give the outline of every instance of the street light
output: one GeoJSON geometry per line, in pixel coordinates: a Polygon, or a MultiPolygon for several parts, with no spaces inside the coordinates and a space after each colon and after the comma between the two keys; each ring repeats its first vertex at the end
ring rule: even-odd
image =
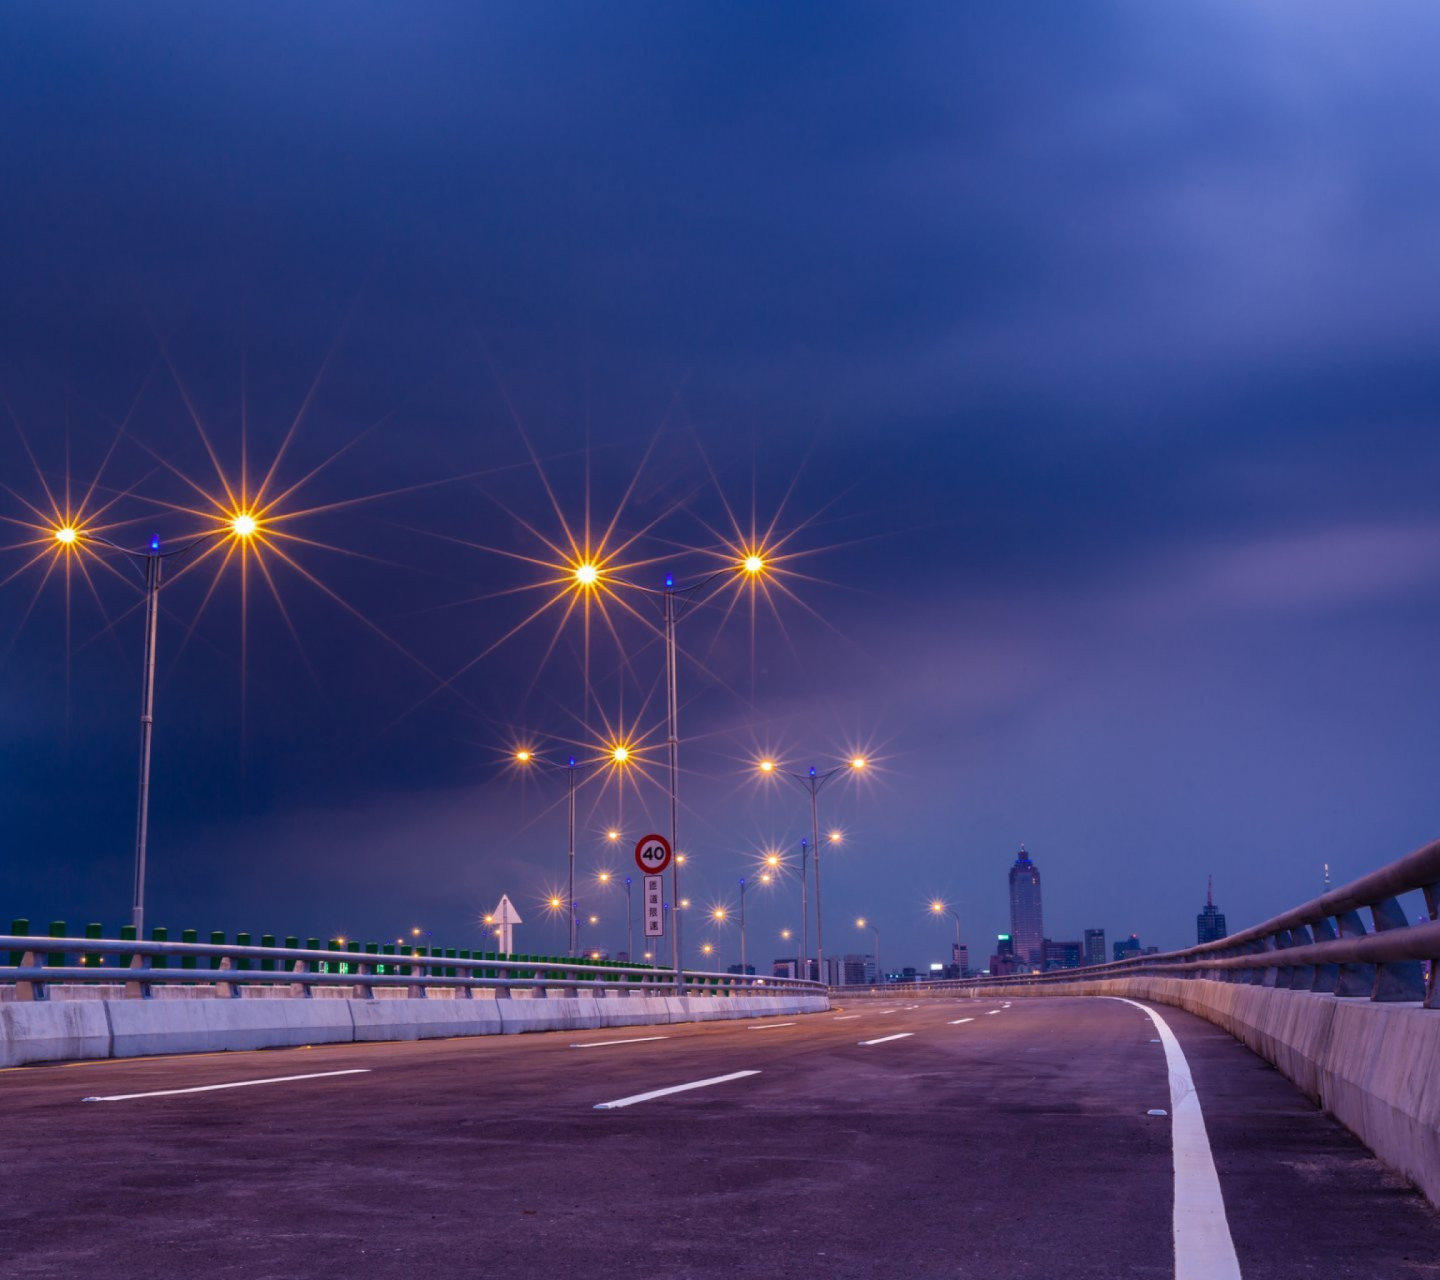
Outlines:
{"type": "MultiPolygon", "coordinates": [[[[604,754],[596,759],[578,762],[574,755],[568,756],[566,765],[550,765],[529,748],[519,748],[513,754],[513,762],[523,767],[541,767],[553,770],[565,769],[568,776],[568,842],[567,846],[568,892],[570,922],[568,948],[568,956],[576,956],[578,941],[575,901],[576,833],[576,779],[578,770],[598,764],[608,764],[617,768],[625,767],[632,759],[631,747],[622,742],[612,742],[604,745],[604,754]]],[[[618,840],[618,832],[610,838],[618,840]]]]}
{"type": "Polygon", "coordinates": [[[942,900],[936,899],[930,903],[931,914],[938,917],[948,914],[955,920],[955,962],[958,971],[960,964],[960,954],[962,946],[961,937],[961,923],[957,912],[942,900]]]}
{"type": "MultiPolygon", "coordinates": [[[[759,771],[766,776],[781,775],[792,779],[809,792],[811,804],[812,830],[811,844],[815,859],[816,933],[816,957],[817,977],[823,981],[823,924],[821,908],[821,886],[818,821],[818,793],[828,781],[838,775],[846,773],[856,774],[868,767],[865,757],[856,754],[843,764],[821,773],[812,765],[804,775],[783,768],[775,760],[767,758],[758,762],[759,771]]],[[[802,841],[802,912],[806,917],[806,934],[805,949],[808,953],[808,909],[805,902],[804,855],[804,841],[802,841]]],[[[839,843],[841,833],[831,831],[830,843],[839,843]]]]}
{"type": "Polygon", "coordinates": [[[226,514],[221,525],[195,537],[172,550],[162,550],[159,537],[155,535],[144,549],[128,548],[66,520],[52,527],[53,538],[63,554],[77,554],[84,550],[119,554],[139,570],[144,580],[145,604],[145,626],[142,677],[141,731],[135,848],[135,867],[132,904],[132,922],[137,938],[143,939],[147,859],[159,597],[164,562],[182,557],[197,547],[224,536],[244,545],[261,533],[261,526],[255,513],[243,509],[226,514]]]}
{"type": "Polygon", "coordinates": [[[878,927],[861,917],[856,920],[857,928],[870,928],[874,935],[875,959],[877,982],[883,985],[884,977],[880,962],[880,939],[878,927]]]}
{"type": "MultiPolygon", "coordinates": [[[[728,581],[745,580],[758,581],[770,567],[763,547],[742,547],[734,562],[690,583],[678,585],[674,576],[667,573],[662,590],[649,587],[606,572],[602,563],[590,558],[580,559],[572,567],[574,585],[581,592],[593,592],[623,586],[661,600],[665,648],[665,677],[667,700],[667,734],[670,847],[678,853],[671,863],[671,900],[679,902],[678,809],[678,651],[675,631],[680,617],[728,581]]],[[[673,913],[672,956],[677,994],[683,994],[684,987],[679,915],[673,913]]]]}

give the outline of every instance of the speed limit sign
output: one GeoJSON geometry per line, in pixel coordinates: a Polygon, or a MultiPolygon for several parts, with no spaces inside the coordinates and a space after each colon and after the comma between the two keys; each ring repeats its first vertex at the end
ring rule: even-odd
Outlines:
{"type": "Polygon", "coordinates": [[[663,872],[671,862],[672,852],[670,844],[661,834],[651,834],[645,836],[637,842],[635,849],[635,858],[640,870],[648,875],[663,872]]]}

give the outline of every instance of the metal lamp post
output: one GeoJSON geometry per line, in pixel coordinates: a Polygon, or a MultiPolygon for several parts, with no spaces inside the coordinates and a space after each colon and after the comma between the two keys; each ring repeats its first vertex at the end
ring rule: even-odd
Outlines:
{"type": "MultiPolygon", "coordinates": [[[[856,755],[844,764],[821,773],[812,765],[804,775],[780,768],[774,760],[762,759],[757,766],[762,774],[788,777],[809,791],[812,822],[811,838],[815,861],[816,936],[816,958],[817,978],[824,981],[823,924],[821,901],[821,866],[818,830],[818,794],[828,781],[844,772],[857,773],[865,768],[867,763],[864,757],[856,755]]],[[[802,913],[805,909],[804,898],[804,843],[802,840],[802,913]]],[[[832,834],[832,843],[839,839],[832,834]]],[[[808,915],[805,929],[808,934],[808,915]]],[[[808,936],[805,945],[808,952],[808,936]]]]}
{"type": "Polygon", "coordinates": [[[878,927],[862,917],[856,920],[857,928],[870,928],[874,935],[875,958],[877,983],[883,985],[884,977],[880,959],[880,937],[878,927]]]}
{"type": "MultiPolygon", "coordinates": [[[[663,589],[656,589],[607,573],[600,564],[587,560],[575,565],[572,571],[576,587],[586,592],[608,586],[623,586],[660,599],[665,647],[665,677],[667,701],[667,736],[669,820],[669,837],[671,848],[676,854],[671,863],[671,901],[679,902],[678,779],[678,659],[676,628],[682,613],[704,599],[715,585],[723,580],[733,581],[737,575],[754,578],[764,573],[767,567],[764,555],[750,551],[733,564],[687,584],[677,585],[674,575],[666,575],[663,589]]],[[[672,961],[677,994],[683,994],[684,986],[679,913],[673,911],[672,961]]]]}
{"type": "Polygon", "coordinates": [[[539,758],[535,752],[527,748],[518,749],[513,756],[514,762],[522,766],[566,770],[568,777],[567,811],[568,815],[567,868],[567,903],[570,920],[568,946],[568,955],[573,958],[578,947],[575,887],[576,855],[576,796],[577,774],[580,770],[595,764],[608,762],[622,767],[629,762],[630,749],[621,743],[612,743],[605,748],[606,756],[598,760],[578,762],[575,756],[568,756],[566,765],[550,765],[539,758]]]}
{"type": "Polygon", "coordinates": [[[128,548],[68,523],[52,529],[56,542],[67,551],[99,548],[122,556],[142,573],[145,596],[145,628],[143,658],[134,878],[131,922],[138,938],[143,940],[148,846],[148,832],[154,712],[159,596],[164,562],[184,556],[194,548],[224,535],[244,542],[258,533],[260,525],[253,514],[242,511],[230,516],[225,527],[211,530],[169,551],[162,551],[159,536],[153,537],[145,549],[128,548]]]}
{"type": "Polygon", "coordinates": [[[949,914],[953,919],[955,924],[955,961],[959,968],[959,956],[962,945],[961,936],[961,923],[957,912],[946,903],[938,899],[931,902],[930,907],[931,913],[937,916],[949,914]]]}

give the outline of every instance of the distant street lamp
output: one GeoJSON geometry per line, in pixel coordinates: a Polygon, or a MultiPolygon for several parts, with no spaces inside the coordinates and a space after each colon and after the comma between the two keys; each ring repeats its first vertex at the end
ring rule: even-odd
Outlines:
{"type": "MultiPolygon", "coordinates": [[[[513,753],[513,762],[525,768],[546,768],[556,771],[563,769],[568,774],[568,907],[570,918],[568,956],[575,957],[578,945],[578,923],[576,917],[575,881],[576,855],[576,778],[579,770],[599,764],[619,769],[626,766],[631,760],[631,749],[624,742],[612,742],[604,745],[604,754],[596,759],[578,762],[575,756],[569,756],[565,765],[553,765],[543,760],[531,749],[522,747],[513,753]]],[[[618,839],[618,832],[612,838],[618,839]]]]}
{"type": "MultiPolygon", "coordinates": [[[[804,775],[784,769],[773,759],[766,758],[758,762],[758,769],[764,776],[785,776],[795,781],[809,792],[812,822],[811,846],[815,856],[816,940],[816,957],[817,977],[824,981],[823,936],[823,922],[821,904],[821,867],[818,826],[818,793],[829,780],[844,773],[856,774],[866,769],[867,761],[863,756],[855,755],[843,764],[821,773],[812,765],[804,775]]],[[[839,832],[831,832],[830,842],[835,843],[841,839],[839,832]]],[[[803,895],[804,876],[802,851],[802,911],[804,910],[803,895]]],[[[809,951],[807,937],[805,949],[809,951]]]]}
{"type": "Polygon", "coordinates": [[[874,935],[875,959],[877,982],[883,984],[884,980],[883,972],[880,961],[880,937],[878,927],[862,917],[856,920],[857,928],[870,928],[874,935]]]}
{"type": "MultiPolygon", "coordinates": [[[[936,899],[931,902],[930,907],[931,913],[936,916],[950,915],[954,919],[955,927],[955,963],[958,969],[960,965],[960,957],[962,945],[961,936],[961,923],[957,912],[942,900],[936,899]]],[[[958,972],[956,976],[964,976],[958,972]]]]}

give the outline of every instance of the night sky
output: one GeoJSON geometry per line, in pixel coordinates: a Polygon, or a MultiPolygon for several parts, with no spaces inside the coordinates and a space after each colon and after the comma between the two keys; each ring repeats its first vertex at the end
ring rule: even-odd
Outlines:
{"type": "MultiPolygon", "coordinates": [[[[276,466],[291,560],[215,576],[218,555],[180,570],[162,594],[148,922],[165,926],[388,939],[420,926],[451,946],[483,946],[478,917],[507,892],[525,917],[518,948],[555,953],[564,935],[537,904],[564,872],[564,777],[510,766],[516,745],[588,759],[616,725],[658,750],[664,706],[652,601],[627,591],[604,618],[554,610],[509,634],[549,597],[551,543],[590,524],[644,583],[710,571],[756,527],[785,556],[769,600],[723,592],[681,623],[682,841],[695,911],[726,901],[767,845],[795,853],[809,820],[803,792],[757,781],[759,755],[827,770],[858,750],[872,762],[861,785],[839,776],[822,794],[822,824],[846,835],[824,866],[826,952],[871,949],[857,914],[879,925],[886,967],[941,961],[954,934],[925,911],[936,894],[957,906],[974,952],[1009,925],[1005,873],[1022,841],[1041,867],[1049,937],[1072,940],[1088,925],[1170,947],[1192,942],[1208,874],[1233,929],[1319,893],[1324,862],[1341,884],[1435,837],[1440,631],[1440,287],[1439,11],[1431,4],[1055,3],[1026,4],[6,4],[0,14],[0,517],[0,915],[121,925],[129,915],[142,640],[138,581],[122,560],[69,574],[25,523],[69,486],[127,544],[183,545],[219,481],[276,466]]],[[[580,910],[602,918],[585,943],[623,949],[621,899],[592,885],[612,824],[632,839],[667,822],[662,789],[642,776],[621,795],[595,770],[580,788],[580,910]]],[[[794,878],[748,898],[750,960],[793,954],[794,878]]],[[[687,930],[737,959],[733,927],[687,930]]]]}

